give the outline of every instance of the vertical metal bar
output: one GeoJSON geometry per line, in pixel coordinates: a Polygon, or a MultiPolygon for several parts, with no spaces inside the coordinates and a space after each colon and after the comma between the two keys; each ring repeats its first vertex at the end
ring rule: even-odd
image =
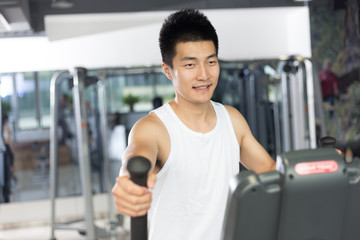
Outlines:
{"type": "Polygon", "coordinates": [[[302,148],[307,149],[311,148],[310,134],[309,117],[309,101],[307,81],[308,81],[306,72],[307,70],[305,65],[304,60],[301,60],[299,66],[301,66],[299,69],[299,77],[301,81],[301,85],[302,93],[301,91],[302,99],[302,105],[303,111],[302,109],[303,116],[303,120],[302,118],[304,131],[302,133],[304,147],[302,148]]]}
{"type": "Polygon", "coordinates": [[[80,168],[81,182],[83,193],[85,212],[85,223],[86,229],[87,239],[95,239],[95,229],[93,213],[93,208],[91,186],[92,181],[90,176],[91,174],[90,162],[88,144],[89,144],[88,140],[87,121],[86,123],[87,118],[84,93],[85,87],[86,70],[82,68],[75,68],[74,71],[73,82],[74,86],[73,89],[74,107],[77,138],[78,152],[78,156],[80,168]]]}
{"type": "MultiPolygon", "coordinates": [[[[99,174],[99,188],[100,192],[104,192],[105,187],[104,178],[103,173],[104,175],[104,167],[101,163],[104,149],[102,147],[101,137],[101,133],[102,129],[95,126],[101,125],[100,120],[99,111],[99,104],[98,87],[94,84],[87,87],[93,90],[89,93],[91,94],[92,108],[91,116],[86,116],[93,121],[91,123],[89,120],[89,126],[91,134],[91,140],[89,146],[90,157],[92,164],[94,160],[93,154],[95,153],[96,162],[94,165],[96,166],[96,170],[99,174]]],[[[93,80],[87,79],[86,85],[91,84],[93,80]]],[[[95,81],[98,81],[97,77],[95,81]]],[[[96,78],[91,78],[94,79],[96,78]]]]}
{"type": "Polygon", "coordinates": [[[256,108],[256,118],[257,125],[256,123],[257,133],[257,139],[263,147],[269,151],[271,151],[269,144],[269,134],[273,128],[270,111],[269,109],[270,107],[268,103],[268,84],[264,80],[264,74],[263,69],[258,66],[253,70],[253,75],[255,79],[254,83],[255,83],[256,108]]]}
{"type": "Polygon", "coordinates": [[[106,96],[105,79],[105,73],[101,73],[99,77],[98,86],[99,110],[100,116],[101,134],[101,138],[103,153],[103,162],[104,164],[103,169],[103,173],[106,192],[108,193],[108,206],[109,218],[111,225],[110,234],[113,235],[115,219],[114,212],[115,214],[115,205],[114,205],[112,193],[111,194],[112,184],[111,165],[108,153],[108,148],[109,144],[107,112],[106,96]]]}
{"type": "Polygon", "coordinates": [[[50,189],[51,211],[51,239],[55,239],[54,233],[55,227],[55,204],[57,181],[57,176],[58,148],[58,144],[57,129],[58,121],[57,123],[58,117],[58,88],[62,77],[70,73],[67,70],[62,72],[58,72],[54,74],[51,80],[50,85],[50,115],[51,119],[50,126],[50,189]]]}
{"type": "Polygon", "coordinates": [[[257,101],[256,96],[257,98],[256,93],[255,78],[253,74],[252,74],[249,69],[249,74],[247,77],[248,84],[248,88],[247,91],[249,91],[248,98],[248,114],[250,127],[252,132],[256,139],[258,139],[258,130],[257,117],[257,113],[258,109],[256,103],[257,101]]]}
{"type": "Polygon", "coordinates": [[[274,116],[274,121],[275,145],[276,151],[275,155],[277,155],[281,153],[282,151],[282,140],[281,136],[280,119],[280,103],[279,105],[280,99],[280,79],[275,79],[275,93],[274,93],[276,98],[274,104],[273,102],[274,116]]]}
{"type": "Polygon", "coordinates": [[[289,93],[290,103],[291,124],[292,126],[291,130],[292,132],[292,141],[293,145],[291,150],[296,150],[305,149],[305,128],[304,117],[305,113],[304,104],[304,100],[303,81],[300,70],[289,74],[289,87],[290,95],[289,93]]]}
{"type": "Polygon", "coordinates": [[[40,99],[39,82],[38,76],[38,72],[34,72],[34,77],[35,93],[35,97],[34,95],[35,101],[35,105],[36,117],[35,117],[37,121],[37,128],[40,129],[41,127],[41,114],[40,99]]]}
{"type": "MultiPolygon", "coordinates": [[[[300,119],[301,129],[299,133],[299,138],[301,146],[301,149],[305,149],[309,148],[309,143],[307,135],[309,129],[308,128],[307,120],[308,118],[307,110],[306,109],[308,96],[307,98],[307,92],[305,91],[306,87],[306,76],[304,73],[304,66],[302,61],[298,73],[298,81],[297,83],[299,91],[299,99],[298,103],[299,105],[300,119]]],[[[299,128],[297,128],[298,130],[299,132],[299,128]]]]}
{"type": "Polygon", "coordinates": [[[238,79],[237,85],[238,87],[239,103],[239,110],[244,116],[245,112],[245,104],[244,87],[244,78],[239,76],[240,73],[238,71],[237,76],[238,77],[234,79],[238,79]]]}
{"type": "Polygon", "coordinates": [[[17,95],[18,97],[17,88],[16,77],[16,73],[13,73],[12,75],[13,93],[11,97],[11,104],[14,109],[13,110],[13,115],[15,120],[14,123],[13,127],[14,131],[13,138],[14,136],[14,142],[18,141],[17,140],[16,133],[18,132],[19,126],[18,122],[19,120],[19,111],[18,100],[17,95]]]}
{"type": "MultiPolygon", "coordinates": [[[[313,72],[312,65],[311,61],[307,59],[304,60],[306,75],[307,87],[308,107],[308,115],[309,127],[310,143],[310,147],[315,149],[317,145],[316,140],[316,136],[315,115],[315,106],[314,87],[313,72]]],[[[320,107],[321,105],[322,104],[320,100],[320,107]]]]}
{"type": "Polygon", "coordinates": [[[288,84],[287,75],[289,75],[282,70],[281,75],[281,94],[282,98],[281,103],[281,117],[282,125],[281,123],[282,143],[282,151],[290,151],[291,149],[291,144],[290,133],[291,129],[290,128],[289,113],[289,109],[288,88],[288,84]]]}

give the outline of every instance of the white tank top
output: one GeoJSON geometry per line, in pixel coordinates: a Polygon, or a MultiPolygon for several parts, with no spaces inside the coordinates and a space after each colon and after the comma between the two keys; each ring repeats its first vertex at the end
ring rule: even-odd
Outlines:
{"type": "Polygon", "coordinates": [[[229,188],[229,180],[239,172],[240,151],[238,143],[229,114],[222,104],[212,102],[217,116],[216,126],[209,132],[204,134],[190,130],[177,116],[168,103],[153,111],[164,123],[170,136],[171,146],[169,157],[161,170],[157,175],[157,181],[153,190],[152,204],[148,214],[149,226],[149,240],[220,240],[229,188]]]}

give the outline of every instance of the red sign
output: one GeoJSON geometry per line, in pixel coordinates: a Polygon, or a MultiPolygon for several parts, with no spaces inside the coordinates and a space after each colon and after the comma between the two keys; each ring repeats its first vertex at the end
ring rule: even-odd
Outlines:
{"type": "Polygon", "coordinates": [[[299,175],[309,175],[314,174],[331,173],[336,172],[338,169],[338,163],[334,160],[325,160],[323,161],[306,162],[298,163],[295,166],[295,172],[299,175]]]}

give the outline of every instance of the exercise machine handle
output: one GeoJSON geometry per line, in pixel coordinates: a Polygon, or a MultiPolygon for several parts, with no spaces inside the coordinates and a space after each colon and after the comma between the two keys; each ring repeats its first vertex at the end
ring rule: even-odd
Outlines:
{"type": "Polygon", "coordinates": [[[336,142],[337,142],[335,138],[328,136],[326,136],[319,139],[319,145],[320,147],[331,148],[335,148],[335,146],[336,142]]]}
{"type": "MultiPolygon", "coordinates": [[[[136,184],[142,186],[146,186],[148,173],[150,169],[151,165],[150,161],[145,158],[140,156],[136,156],[128,160],[127,165],[127,169],[130,174],[130,179],[136,184]]],[[[147,214],[143,216],[135,217],[131,217],[131,230],[130,234],[131,240],[147,240],[147,214]]]]}

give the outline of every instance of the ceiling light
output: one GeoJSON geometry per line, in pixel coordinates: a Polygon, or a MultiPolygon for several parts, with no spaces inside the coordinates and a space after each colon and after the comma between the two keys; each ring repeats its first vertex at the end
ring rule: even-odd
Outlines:
{"type": "Polygon", "coordinates": [[[11,31],[11,27],[9,23],[4,16],[0,13],[0,28],[3,28],[7,31],[11,31]]]}
{"type": "Polygon", "coordinates": [[[16,0],[12,1],[2,1],[1,0],[0,5],[9,5],[18,4],[18,1],[16,0]]]}
{"type": "Polygon", "coordinates": [[[74,4],[72,0],[52,0],[52,2],[51,7],[55,8],[59,8],[64,9],[71,8],[75,5],[74,4]]]}

